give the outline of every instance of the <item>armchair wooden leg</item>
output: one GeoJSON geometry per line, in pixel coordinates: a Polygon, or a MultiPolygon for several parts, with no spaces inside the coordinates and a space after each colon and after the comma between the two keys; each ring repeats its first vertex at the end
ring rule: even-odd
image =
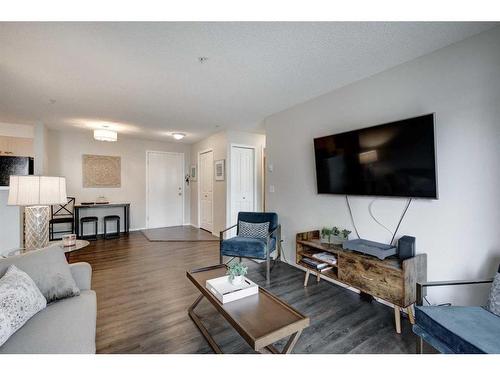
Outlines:
{"type": "Polygon", "coordinates": [[[309,278],[310,272],[311,271],[307,270],[306,271],[304,282],[304,287],[307,287],[309,278]]]}

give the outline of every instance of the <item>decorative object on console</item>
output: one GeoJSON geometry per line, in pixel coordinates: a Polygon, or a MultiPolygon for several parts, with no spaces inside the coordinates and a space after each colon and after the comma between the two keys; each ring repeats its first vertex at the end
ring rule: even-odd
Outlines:
{"type": "Polygon", "coordinates": [[[95,204],[109,204],[109,200],[104,196],[99,196],[96,200],[95,204]]]}
{"type": "Polygon", "coordinates": [[[321,231],[321,242],[324,243],[333,244],[337,244],[335,245],[341,244],[345,241],[348,240],[348,237],[351,232],[350,230],[344,229],[341,230],[337,227],[335,226],[331,228],[324,227],[321,231]]]}
{"type": "Polygon", "coordinates": [[[225,160],[223,159],[221,160],[219,160],[215,161],[215,169],[214,167],[215,175],[215,180],[218,181],[224,181],[225,177],[225,160]]]}
{"type": "Polygon", "coordinates": [[[50,205],[61,204],[67,203],[66,188],[66,182],[64,177],[34,176],[10,176],[10,184],[8,200],[8,205],[21,206],[25,206],[24,225],[24,246],[26,250],[31,250],[48,246],[49,238],[50,205]]]}
{"type": "Polygon", "coordinates": [[[400,309],[405,308],[411,321],[413,322],[412,304],[416,302],[416,282],[426,280],[427,254],[420,254],[402,261],[398,259],[388,259],[382,260],[369,256],[345,250],[340,245],[328,245],[320,242],[320,231],[312,231],[296,234],[296,263],[307,270],[304,282],[305,287],[308,283],[308,278],[311,273],[315,274],[319,283],[321,275],[325,278],[341,282],[341,283],[359,290],[365,294],[380,298],[394,305],[396,332],[401,333],[400,309]],[[331,268],[325,271],[310,266],[304,259],[311,259],[317,262],[327,263],[331,268]],[[328,260],[322,253],[327,253],[334,257],[336,261],[328,260]]]}
{"type": "Polygon", "coordinates": [[[121,158],[118,156],[94,155],[84,155],[82,157],[82,179],[84,188],[117,188],[121,187],[121,158]]]}
{"type": "Polygon", "coordinates": [[[243,281],[243,277],[247,274],[248,270],[248,267],[243,265],[242,263],[237,262],[232,264],[228,267],[227,274],[228,276],[229,274],[229,281],[234,285],[240,285],[243,281]]]}
{"type": "Polygon", "coordinates": [[[411,236],[402,236],[398,241],[398,245],[397,249],[398,253],[398,257],[402,260],[404,260],[412,257],[415,256],[416,250],[416,238],[411,236]]]}

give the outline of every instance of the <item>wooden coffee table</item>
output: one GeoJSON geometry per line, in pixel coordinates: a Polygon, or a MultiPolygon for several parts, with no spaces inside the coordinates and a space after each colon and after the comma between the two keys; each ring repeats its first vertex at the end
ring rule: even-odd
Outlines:
{"type": "Polygon", "coordinates": [[[189,315],[215,353],[223,353],[194,311],[201,299],[206,298],[217,310],[236,330],[254,350],[264,353],[269,352],[275,354],[287,354],[292,351],[303,329],[309,326],[309,318],[305,316],[283,301],[264,289],[259,287],[259,293],[236,301],[223,304],[205,287],[206,280],[224,276],[227,268],[225,265],[218,265],[186,272],[187,276],[198,289],[202,293],[188,309],[189,315]],[[290,336],[283,350],[279,352],[273,345],[273,343],[290,336]]]}

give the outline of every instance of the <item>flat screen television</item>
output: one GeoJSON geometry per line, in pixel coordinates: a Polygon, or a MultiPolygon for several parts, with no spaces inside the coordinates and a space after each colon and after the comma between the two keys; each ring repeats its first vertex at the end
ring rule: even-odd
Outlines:
{"type": "Polygon", "coordinates": [[[378,196],[428,198],[437,199],[437,185],[435,157],[434,114],[430,114],[417,117],[314,139],[317,186],[318,194],[332,194],[378,196]]]}

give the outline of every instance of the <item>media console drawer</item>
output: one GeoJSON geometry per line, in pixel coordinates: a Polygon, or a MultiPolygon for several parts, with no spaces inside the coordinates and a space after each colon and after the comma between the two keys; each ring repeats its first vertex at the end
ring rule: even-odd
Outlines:
{"type": "Polygon", "coordinates": [[[377,261],[371,261],[363,259],[356,255],[352,256],[349,254],[341,254],[338,260],[339,271],[338,273],[340,281],[364,292],[392,303],[402,306],[404,302],[404,287],[403,289],[404,279],[402,269],[397,269],[390,267],[386,267],[377,261]]]}

